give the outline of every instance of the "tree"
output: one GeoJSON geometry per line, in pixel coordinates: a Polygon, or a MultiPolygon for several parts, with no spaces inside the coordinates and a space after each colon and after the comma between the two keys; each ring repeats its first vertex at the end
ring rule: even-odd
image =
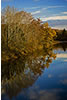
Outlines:
{"type": "Polygon", "coordinates": [[[7,6],[4,10],[3,8],[2,15],[2,41],[4,42],[1,42],[6,44],[3,44],[7,46],[4,46],[4,47],[16,50],[20,52],[24,52],[23,51],[28,53],[31,52],[29,53],[36,51],[36,50],[40,50],[44,48],[47,49],[52,46],[53,38],[56,34],[54,30],[49,27],[48,23],[44,23],[43,25],[42,21],[38,18],[39,19],[34,19],[31,14],[23,11],[17,11],[13,6],[12,8],[8,6],[8,8],[7,6]],[[3,26],[4,24],[4,28],[3,26]]]}
{"type": "Polygon", "coordinates": [[[52,46],[53,42],[54,39],[52,38],[56,36],[56,34],[55,30],[51,29],[51,26],[50,28],[47,21],[46,23],[42,24],[42,25],[44,32],[44,38],[43,45],[44,43],[44,48],[48,48],[47,49],[52,46]]]}
{"type": "Polygon", "coordinates": [[[6,26],[4,30],[6,34],[7,47],[8,48],[9,39],[11,35],[11,31],[12,27],[11,26],[14,22],[14,16],[16,12],[16,10],[13,6],[11,9],[8,5],[6,8],[2,10],[2,24],[4,24],[6,26]]]}
{"type": "Polygon", "coordinates": [[[5,38],[6,36],[7,47],[8,49],[8,45],[12,46],[16,48],[23,48],[25,39],[25,35],[24,37],[25,34],[24,31],[25,33],[24,28],[26,31],[25,23],[26,25],[30,24],[33,19],[33,18],[30,13],[27,13],[23,11],[17,11],[13,6],[12,8],[8,6],[4,9],[3,8],[2,15],[2,25],[3,23],[6,27],[4,31],[6,34],[5,38]]]}

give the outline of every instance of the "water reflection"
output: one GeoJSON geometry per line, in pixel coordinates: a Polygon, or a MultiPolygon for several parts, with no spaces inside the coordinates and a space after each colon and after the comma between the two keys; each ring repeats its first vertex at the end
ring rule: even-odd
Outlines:
{"type": "MultiPolygon", "coordinates": [[[[2,76],[2,100],[31,100],[49,100],[50,97],[53,100],[62,100],[64,99],[60,99],[59,95],[60,95],[65,92],[65,99],[66,97],[66,91],[64,91],[64,89],[58,87],[57,87],[56,82],[56,79],[58,82],[58,78],[57,76],[59,72],[57,71],[56,70],[57,74],[56,77],[53,77],[55,73],[53,75],[53,70],[52,68],[52,73],[49,73],[50,67],[47,74],[47,71],[45,69],[49,67],[53,60],[54,59],[56,58],[56,54],[55,54],[53,49],[55,49],[57,48],[58,50],[59,46],[58,45],[58,48],[55,44],[54,48],[53,47],[49,49],[41,51],[38,52],[38,51],[33,54],[26,56],[20,58],[15,60],[13,58],[11,61],[7,62],[2,62],[2,72],[1,70],[2,76]],[[58,95],[59,91],[62,91],[59,93],[62,93],[60,94],[59,94],[58,95]],[[48,75],[48,78],[45,76],[48,75]],[[50,87],[51,89],[51,90],[49,89],[50,87]],[[57,88],[56,90],[56,86],[57,88]]],[[[61,84],[63,85],[67,83],[67,80],[62,78],[61,76],[60,79],[61,79],[59,83],[63,83],[61,84]]],[[[66,48],[62,46],[61,47],[65,48],[64,50],[65,52],[66,48]]],[[[55,60],[56,62],[57,64],[57,60],[55,60]]],[[[55,66],[54,63],[53,66],[55,66]]]]}
{"type": "Polygon", "coordinates": [[[54,45],[54,49],[60,49],[64,51],[66,51],[67,49],[67,42],[63,43],[63,42],[59,43],[58,43],[54,45]]]}

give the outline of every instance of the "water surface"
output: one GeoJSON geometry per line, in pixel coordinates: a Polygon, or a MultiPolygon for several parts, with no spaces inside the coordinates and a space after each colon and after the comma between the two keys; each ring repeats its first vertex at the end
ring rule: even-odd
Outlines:
{"type": "Polygon", "coordinates": [[[67,100],[67,44],[64,43],[63,45],[62,43],[54,46],[53,49],[47,50],[49,51],[45,51],[38,53],[37,53],[30,55],[27,57],[23,57],[16,60],[14,60],[7,62],[2,62],[2,96],[2,100],[51,100],[67,100]]]}

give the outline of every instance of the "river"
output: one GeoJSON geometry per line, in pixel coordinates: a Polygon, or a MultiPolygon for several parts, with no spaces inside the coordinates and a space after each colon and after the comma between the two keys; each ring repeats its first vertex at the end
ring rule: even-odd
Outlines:
{"type": "Polygon", "coordinates": [[[25,57],[19,58],[20,59],[14,61],[14,60],[7,62],[2,62],[2,72],[1,78],[2,76],[1,88],[2,86],[1,93],[1,100],[67,100],[67,43],[59,43],[61,44],[57,44],[52,48],[54,49],[49,50],[45,52],[45,51],[38,53],[40,52],[27,56],[29,57],[25,57]]]}

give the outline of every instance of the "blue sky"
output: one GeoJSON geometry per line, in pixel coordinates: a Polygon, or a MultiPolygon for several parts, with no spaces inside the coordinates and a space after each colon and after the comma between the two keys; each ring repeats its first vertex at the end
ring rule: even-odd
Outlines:
{"type": "Polygon", "coordinates": [[[47,20],[53,20],[51,19],[55,20],[59,20],[57,19],[62,20],[67,20],[67,0],[2,0],[1,4],[1,8],[3,8],[7,6],[7,5],[14,6],[14,7],[20,9],[18,10],[23,10],[31,13],[35,18],[39,18],[44,21],[47,20]]]}

